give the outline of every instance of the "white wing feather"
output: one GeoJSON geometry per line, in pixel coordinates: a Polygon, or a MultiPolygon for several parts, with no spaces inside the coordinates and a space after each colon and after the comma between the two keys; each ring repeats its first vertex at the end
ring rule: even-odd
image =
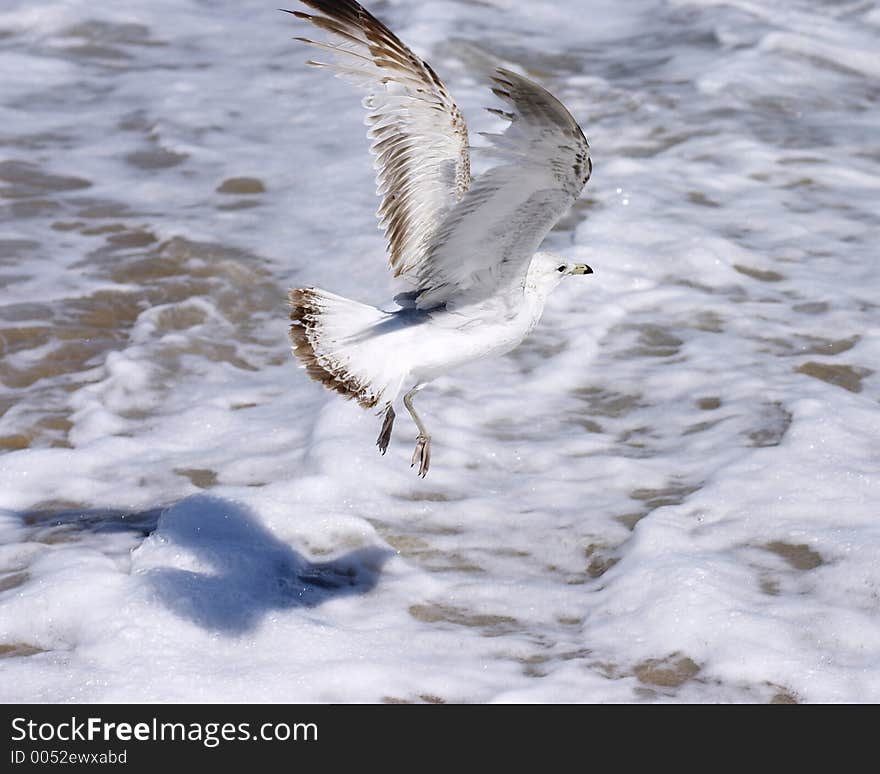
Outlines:
{"type": "Polygon", "coordinates": [[[470,171],[467,127],[458,107],[430,66],[414,54],[388,28],[353,0],[300,0],[318,14],[289,11],[329,34],[330,41],[301,40],[333,54],[333,64],[314,62],[310,64],[332,68],[336,74],[357,84],[367,92],[363,102],[377,170],[377,192],[383,199],[377,215],[387,237],[390,263],[395,275],[412,280],[423,261],[439,226],[470,186],[470,171]]]}
{"type": "Polygon", "coordinates": [[[478,179],[451,212],[436,234],[425,259],[417,268],[419,288],[415,303],[418,308],[430,309],[466,293],[469,297],[494,295],[521,284],[533,255],[553,225],[569,210],[590,177],[592,167],[587,141],[578,125],[564,106],[542,87],[510,71],[499,69],[493,77],[493,92],[511,105],[511,112],[491,110],[512,122],[503,135],[488,135],[493,141],[492,152],[501,162],[478,179]]]}

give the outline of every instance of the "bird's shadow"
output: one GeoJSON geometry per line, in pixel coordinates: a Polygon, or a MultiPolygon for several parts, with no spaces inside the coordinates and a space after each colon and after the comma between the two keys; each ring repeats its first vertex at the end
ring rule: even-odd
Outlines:
{"type": "MultiPolygon", "coordinates": [[[[157,600],[176,614],[208,630],[236,636],[255,629],[267,613],[298,608],[312,608],[339,597],[365,594],[377,585],[383,565],[395,552],[381,547],[360,548],[325,562],[313,562],[268,531],[246,504],[200,493],[163,510],[143,511],[144,518],[134,519],[130,513],[108,509],[80,514],[75,524],[81,529],[103,532],[137,528],[150,535],[137,550],[134,567],[157,600]],[[199,571],[166,566],[166,557],[182,553],[196,559],[199,571]]],[[[75,521],[67,513],[67,524],[75,521]]]]}

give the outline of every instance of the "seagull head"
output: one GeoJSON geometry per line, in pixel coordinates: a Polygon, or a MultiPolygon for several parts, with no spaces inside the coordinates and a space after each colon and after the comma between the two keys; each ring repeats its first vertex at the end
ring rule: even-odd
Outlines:
{"type": "Polygon", "coordinates": [[[594,273],[592,268],[584,263],[571,262],[560,256],[549,253],[536,253],[530,265],[526,282],[527,286],[531,286],[543,294],[548,293],[560,283],[564,277],[572,275],[585,275],[594,273]]]}
{"type": "Polygon", "coordinates": [[[577,275],[592,274],[593,272],[592,268],[586,264],[578,263],[570,263],[572,264],[562,263],[556,267],[556,271],[564,275],[577,275]]]}

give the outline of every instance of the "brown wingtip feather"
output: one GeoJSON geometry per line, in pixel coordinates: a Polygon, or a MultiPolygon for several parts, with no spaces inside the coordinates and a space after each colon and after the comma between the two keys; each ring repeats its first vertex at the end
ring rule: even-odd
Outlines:
{"type": "Polygon", "coordinates": [[[327,15],[343,18],[354,21],[365,15],[371,17],[371,15],[360,5],[352,0],[300,0],[301,3],[327,15]]]}
{"type": "Polygon", "coordinates": [[[352,378],[334,370],[334,364],[318,355],[314,347],[319,335],[319,320],[323,310],[318,302],[318,296],[309,288],[290,289],[288,296],[291,307],[290,318],[292,322],[288,331],[293,353],[302,364],[310,378],[348,399],[354,399],[365,409],[373,408],[378,402],[376,397],[371,395],[364,385],[352,378]]]}

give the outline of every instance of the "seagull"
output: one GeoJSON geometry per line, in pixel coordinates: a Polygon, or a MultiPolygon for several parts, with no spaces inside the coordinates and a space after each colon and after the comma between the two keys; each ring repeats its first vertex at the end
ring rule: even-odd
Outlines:
{"type": "Polygon", "coordinates": [[[431,463],[431,437],[413,405],[414,396],[433,380],[463,365],[510,352],[537,326],[549,293],[567,276],[592,274],[592,268],[537,249],[551,228],[569,210],[592,175],[588,141],[567,108],[541,86],[510,70],[497,68],[491,76],[492,90],[508,109],[487,108],[509,123],[502,134],[486,134],[496,164],[477,179],[471,179],[468,130],[461,112],[433,69],[355,0],[299,0],[313,12],[284,11],[313,24],[327,39],[295,38],[329,54],[329,62],[308,61],[356,84],[362,91],[381,204],[377,215],[387,240],[390,268],[401,289],[394,299],[397,308],[388,311],[312,287],[289,290],[292,351],[311,378],[367,409],[378,409],[383,418],[376,445],[384,456],[391,440],[397,398],[405,388],[403,403],[419,431],[411,464],[424,479],[431,463]]]}

